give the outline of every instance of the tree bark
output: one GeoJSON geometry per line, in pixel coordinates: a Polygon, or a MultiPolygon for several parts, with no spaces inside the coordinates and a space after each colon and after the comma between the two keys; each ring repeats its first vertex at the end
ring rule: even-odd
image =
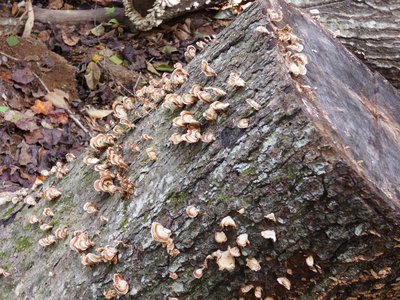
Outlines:
{"type": "Polygon", "coordinates": [[[343,0],[339,1],[323,0],[288,0],[291,2],[309,11],[313,9],[318,9],[321,22],[332,31],[337,32],[337,36],[346,47],[352,51],[365,63],[372,69],[379,72],[392,83],[396,87],[400,89],[400,2],[396,1],[369,0],[361,1],[343,0]]]}
{"type": "Polygon", "coordinates": [[[99,174],[82,163],[82,156],[70,164],[71,172],[61,180],[51,179],[44,186],[55,185],[63,194],[58,200],[48,203],[42,200],[35,208],[19,203],[6,206],[1,218],[2,232],[0,239],[0,266],[11,273],[10,277],[0,279],[0,299],[100,299],[103,291],[111,288],[113,273],[121,273],[130,285],[129,295],[134,299],[225,299],[254,298],[254,289],[243,295],[241,287],[249,284],[262,288],[262,298],[269,296],[275,299],[348,299],[352,297],[394,299],[400,296],[400,285],[396,279],[400,273],[399,257],[400,231],[398,222],[400,203],[399,135],[400,97],[397,91],[378,74],[374,74],[313,20],[285,1],[257,1],[234,21],[200,54],[186,66],[191,78],[176,93],[187,93],[194,83],[220,87],[229,92],[223,101],[231,104],[229,110],[210,126],[201,116],[207,106],[199,103],[190,109],[202,124],[202,132],[213,132],[218,139],[212,144],[172,145],[167,140],[176,131],[170,121],[180,113],[159,108],[144,119],[134,119],[137,128],[119,139],[125,161],[130,164],[126,174],[135,185],[134,195],[129,199],[121,201],[119,194],[112,196],[97,194],[92,187],[99,174]],[[68,244],[74,230],[85,230],[98,247],[121,240],[130,245],[120,249],[118,265],[102,264],[89,269],[81,264],[79,255],[69,249],[68,244]],[[287,65],[287,50],[277,37],[281,37],[276,29],[288,24],[304,44],[303,52],[308,58],[307,75],[298,77],[290,74],[287,65]],[[212,252],[234,246],[237,234],[249,233],[250,245],[242,249],[233,272],[219,271],[215,261],[209,261],[202,278],[196,279],[192,274],[212,252]],[[45,206],[50,206],[55,214],[51,222],[58,226],[65,223],[69,229],[69,238],[44,249],[36,242],[45,235],[26,221],[29,214],[40,216],[45,206]],[[162,247],[151,238],[150,227],[155,221],[172,230],[175,246],[182,252],[175,258],[171,258],[162,247]],[[225,216],[232,216],[238,228],[225,230],[229,241],[218,245],[214,240],[214,233],[222,230],[219,223],[225,216]],[[233,88],[226,83],[231,72],[237,72],[246,82],[245,88],[233,88]],[[200,63],[204,58],[217,73],[217,77],[205,77],[200,71],[200,63]],[[267,15],[267,7],[282,11],[283,21],[272,23],[267,15]],[[95,202],[100,211],[94,215],[84,214],[82,207],[86,201],[95,202]],[[201,210],[201,214],[192,220],[184,214],[187,205],[194,205],[201,210]],[[246,258],[256,258],[261,265],[261,271],[251,271],[246,265],[246,258]],[[143,150],[154,146],[159,160],[150,161],[143,150]],[[243,130],[234,125],[240,118],[248,118],[251,125],[243,130]],[[275,230],[277,240],[265,239],[260,234],[266,230],[275,230]],[[263,107],[258,112],[246,104],[247,97],[256,101],[263,107]],[[128,142],[137,143],[143,152],[136,154],[131,152],[128,142]],[[277,278],[287,277],[291,284],[290,290],[279,284],[277,278]],[[305,262],[311,255],[316,263],[311,268],[305,262]],[[274,213],[278,221],[274,222],[263,216],[274,213]],[[169,271],[178,274],[177,280],[169,279],[169,271]],[[141,138],[145,133],[155,138],[145,141],[141,138]],[[101,223],[101,216],[110,217],[107,224],[101,223]],[[270,33],[259,29],[263,25],[270,33]]]}
{"type": "Polygon", "coordinates": [[[122,0],[124,5],[126,14],[138,30],[149,30],[160,25],[163,21],[172,19],[189,12],[198,10],[217,5],[227,1],[223,0],[199,0],[195,1],[191,0],[148,0],[144,1],[140,0],[122,0]]]}

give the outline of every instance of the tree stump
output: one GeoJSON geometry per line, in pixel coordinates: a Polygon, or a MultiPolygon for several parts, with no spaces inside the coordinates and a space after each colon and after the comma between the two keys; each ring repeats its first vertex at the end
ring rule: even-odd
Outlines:
{"type": "Polygon", "coordinates": [[[145,118],[135,118],[136,129],[118,139],[125,162],[129,164],[126,176],[135,184],[134,196],[122,201],[119,192],[112,196],[96,193],[92,185],[99,175],[81,162],[83,155],[69,165],[71,172],[63,178],[46,181],[44,187],[54,185],[63,195],[51,203],[41,200],[34,208],[22,203],[4,205],[1,220],[0,252],[1,266],[11,275],[0,279],[0,296],[6,299],[101,299],[103,291],[111,289],[113,274],[120,273],[129,282],[130,290],[126,298],[139,299],[254,299],[259,296],[266,299],[356,299],[351,297],[393,299],[400,296],[399,274],[400,242],[399,216],[400,154],[398,139],[399,133],[400,97],[397,91],[378,74],[374,74],[315,21],[283,1],[256,1],[213,40],[209,46],[187,65],[190,79],[177,90],[177,94],[187,93],[194,83],[222,88],[228,93],[221,101],[229,103],[230,108],[213,123],[206,122],[202,116],[208,105],[200,103],[188,108],[202,124],[202,133],[213,132],[218,139],[212,143],[204,143],[171,145],[168,139],[177,129],[171,125],[172,119],[179,115],[180,109],[172,111],[160,107],[145,118]],[[97,247],[122,241],[128,245],[119,249],[119,261],[116,265],[100,264],[90,268],[82,266],[79,255],[67,247],[75,230],[86,231],[97,247]],[[56,227],[66,225],[69,229],[68,239],[43,248],[37,242],[46,235],[29,223],[27,217],[31,214],[41,217],[44,207],[50,207],[56,215],[48,222],[56,227]],[[250,244],[241,249],[232,271],[220,270],[215,260],[209,260],[201,278],[195,278],[192,272],[202,267],[207,256],[216,251],[237,246],[237,235],[248,233],[250,244]],[[174,258],[150,236],[151,226],[156,221],[172,231],[172,238],[180,254],[174,258]],[[245,82],[245,87],[232,87],[226,83],[232,71],[237,73],[245,82]],[[217,72],[217,77],[205,77],[199,69],[203,59],[217,72]],[[81,207],[88,201],[95,203],[100,212],[88,216],[81,207]],[[185,210],[189,204],[201,209],[197,218],[186,217],[185,210]],[[301,50],[297,37],[304,47],[302,52],[308,59],[306,75],[300,64],[305,58],[292,49],[301,50]],[[220,221],[229,215],[237,227],[221,228],[220,221]],[[147,157],[145,148],[156,148],[158,159],[154,161],[147,157]],[[214,234],[225,231],[227,242],[216,244],[214,234]],[[246,99],[254,99],[261,107],[260,111],[250,107],[246,99]],[[237,128],[237,122],[242,119],[249,119],[248,128],[237,128]],[[255,258],[262,268],[256,272],[247,266],[253,263],[255,258]],[[134,154],[128,142],[137,144],[143,151],[134,154]],[[153,139],[143,139],[144,134],[151,135],[153,139]],[[109,218],[107,223],[102,222],[102,216],[109,218]]]}

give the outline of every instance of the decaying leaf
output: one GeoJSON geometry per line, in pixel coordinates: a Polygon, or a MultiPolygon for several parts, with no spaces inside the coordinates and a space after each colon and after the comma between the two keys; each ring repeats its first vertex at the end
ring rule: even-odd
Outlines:
{"type": "Polygon", "coordinates": [[[41,114],[48,115],[51,110],[53,110],[53,106],[51,102],[36,100],[34,105],[31,107],[32,111],[36,113],[37,114],[41,114]]]}
{"type": "Polygon", "coordinates": [[[90,62],[87,67],[86,70],[86,72],[84,76],[87,84],[88,86],[91,90],[95,90],[96,89],[100,79],[101,75],[101,71],[99,67],[96,63],[92,62],[90,62]]]}
{"type": "Polygon", "coordinates": [[[97,109],[89,109],[87,112],[88,115],[92,118],[97,119],[101,119],[113,113],[113,110],[97,109]]]}
{"type": "Polygon", "coordinates": [[[63,110],[69,111],[71,110],[67,101],[69,99],[69,95],[63,91],[55,88],[53,92],[49,92],[44,98],[46,100],[51,102],[55,107],[65,109],[63,110]]]}

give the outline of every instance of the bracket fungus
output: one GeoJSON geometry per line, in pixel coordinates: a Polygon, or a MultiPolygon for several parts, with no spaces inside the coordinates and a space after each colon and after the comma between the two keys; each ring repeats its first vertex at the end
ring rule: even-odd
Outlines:
{"type": "Polygon", "coordinates": [[[118,295],[116,290],[112,289],[110,290],[108,290],[103,292],[103,296],[104,296],[106,300],[110,300],[115,298],[118,295]]]}
{"type": "Polygon", "coordinates": [[[252,270],[252,271],[256,271],[256,272],[261,270],[261,266],[257,259],[253,258],[247,258],[246,261],[246,266],[252,270]]]}
{"type": "Polygon", "coordinates": [[[153,239],[158,242],[163,243],[167,243],[170,239],[170,237],[172,233],[171,231],[163,226],[159,223],[155,222],[153,222],[151,226],[151,234],[153,239]]]}
{"type": "Polygon", "coordinates": [[[85,251],[91,247],[95,245],[94,244],[89,238],[87,234],[82,232],[83,231],[75,231],[73,235],[74,235],[69,244],[70,248],[78,253],[81,253],[85,251]]]}
{"type": "Polygon", "coordinates": [[[244,233],[245,234],[241,234],[236,238],[236,242],[239,246],[244,248],[245,247],[250,244],[249,240],[248,239],[248,234],[244,233]]]}
{"type": "Polygon", "coordinates": [[[187,216],[191,218],[193,218],[197,217],[200,212],[200,210],[194,206],[190,205],[186,208],[186,210],[185,211],[187,216]]]}
{"type": "Polygon", "coordinates": [[[99,252],[101,257],[102,257],[103,261],[115,264],[118,262],[118,249],[110,245],[106,245],[106,246],[96,249],[97,252],[99,252]]]}
{"type": "Polygon", "coordinates": [[[93,149],[98,150],[103,150],[103,149],[108,147],[114,145],[115,141],[115,136],[110,134],[98,134],[98,135],[90,139],[90,145],[93,149]]]}
{"type": "Polygon", "coordinates": [[[187,62],[188,62],[194,58],[196,54],[196,49],[193,45],[189,45],[186,49],[185,53],[184,51],[184,56],[187,62]]]}
{"type": "Polygon", "coordinates": [[[248,128],[249,126],[249,119],[241,119],[236,123],[238,124],[236,124],[238,128],[243,129],[248,128]]]}
{"type": "Polygon", "coordinates": [[[39,223],[42,221],[34,215],[29,215],[28,219],[29,223],[33,225],[34,224],[39,223]]]}
{"type": "Polygon", "coordinates": [[[10,276],[10,273],[6,272],[3,268],[0,268],[0,276],[6,277],[10,276]]]}
{"type": "Polygon", "coordinates": [[[40,246],[45,247],[49,246],[54,243],[55,243],[56,239],[55,240],[55,236],[51,235],[48,236],[39,240],[38,242],[40,246]]]}
{"type": "Polygon", "coordinates": [[[224,251],[218,250],[211,254],[216,260],[217,263],[220,271],[221,271],[225,270],[230,271],[234,270],[235,266],[235,260],[234,256],[232,256],[231,252],[228,250],[224,251]]]}
{"type": "Polygon", "coordinates": [[[244,87],[245,85],[245,81],[241,78],[240,78],[238,74],[234,72],[232,72],[229,77],[228,80],[227,84],[231,86],[244,87]]]}
{"type": "Polygon", "coordinates": [[[196,268],[193,272],[193,276],[197,279],[200,279],[203,275],[203,268],[198,268],[197,270],[196,268]]]}
{"type": "Polygon", "coordinates": [[[118,295],[126,295],[129,291],[129,285],[127,281],[125,280],[121,274],[114,274],[113,279],[113,286],[116,291],[118,295]]]}
{"type": "Polygon", "coordinates": [[[43,193],[39,193],[39,194],[44,200],[51,201],[56,199],[61,196],[61,192],[59,191],[54,187],[49,187],[45,189],[43,193]]]}
{"type": "Polygon", "coordinates": [[[97,158],[93,156],[87,155],[83,158],[83,163],[87,165],[94,165],[99,163],[101,161],[97,158]]]}
{"type": "Polygon", "coordinates": [[[215,141],[216,139],[215,135],[212,133],[207,133],[203,134],[201,138],[202,142],[209,143],[211,143],[215,141]]]}
{"type": "Polygon", "coordinates": [[[223,218],[220,223],[221,228],[232,227],[236,228],[237,227],[235,222],[230,216],[226,216],[228,217],[223,218]]]}
{"type": "Polygon", "coordinates": [[[274,213],[270,213],[264,216],[264,217],[269,220],[273,221],[275,224],[277,221],[277,220],[274,213]]]}
{"type": "Polygon", "coordinates": [[[217,76],[216,72],[211,68],[206,60],[202,60],[201,63],[201,70],[203,74],[207,77],[213,77],[217,76]]]}
{"type": "Polygon", "coordinates": [[[94,204],[90,202],[86,202],[83,207],[84,211],[88,213],[89,214],[93,214],[97,212],[98,212],[98,210],[94,204]]]}
{"type": "Polygon", "coordinates": [[[171,74],[170,79],[172,84],[175,85],[181,85],[187,81],[189,77],[189,75],[187,71],[183,68],[182,64],[178,63],[177,62],[174,66],[175,69],[174,70],[171,74]]]}
{"type": "Polygon", "coordinates": [[[272,239],[274,243],[275,241],[276,243],[277,238],[276,240],[276,234],[274,230],[264,230],[266,231],[262,231],[261,234],[265,239],[272,239]]]}
{"type": "Polygon", "coordinates": [[[56,239],[64,239],[66,238],[68,234],[68,230],[67,226],[62,226],[56,229],[54,234],[56,239]]]}
{"type": "Polygon", "coordinates": [[[43,231],[45,231],[49,230],[53,228],[53,226],[45,223],[40,225],[40,229],[43,231]]]}
{"type": "Polygon", "coordinates": [[[291,283],[289,279],[285,277],[281,277],[277,278],[278,283],[285,287],[288,290],[292,289],[291,288],[291,283]]]}
{"type": "Polygon", "coordinates": [[[226,234],[223,232],[216,232],[214,236],[215,241],[218,243],[223,243],[227,241],[228,240],[226,234]]]}
{"type": "Polygon", "coordinates": [[[54,216],[54,212],[50,209],[52,208],[47,207],[45,209],[44,207],[43,214],[42,212],[43,216],[48,217],[52,217],[54,216]]]}
{"type": "Polygon", "coordinates": [[[204,111],[203,115],[206,120],[209,121],[216,121],[218,116],[217,112],[211,107],[210,107],[205,111],[204,111]]]}
{"type": "Polygon", "coordinates": [[[85,254],[81,255],[81,262],[84,266],[91,267],[99,263],[103,262],[102,256],[91,253],[87,253],[89,254],[85,254]]]}
{"type": "Polygon", "coordinates": [[[28,205],[34,206],[38,204],[37,203],[34,197],[30,195],[28,195],[28,196],[24,198],[23,202],[28,205]]]}
{"type": "Polygon", "coordinates": [[[149,156],[149,159],[154,161],[158,159],[157,156],[157,154],[155,148],[151,147],[147,148],[146,147],[146,151],[148,158],[149,156]]]}
{"type": "Polygon", "coordinates": [[[216,111],[218,112],[219,111],[225,111],[230,105],[229,103],[225,103],[218,101],[214,101],[216,102],[211,103],[210,107],[216,111]]]}
{"type": "Polygon", "coordinates": [[[248,97],[245,101],[254,109],[258,111],[262,108],[262,106],[254,100],[249,98],[248,97]]]}

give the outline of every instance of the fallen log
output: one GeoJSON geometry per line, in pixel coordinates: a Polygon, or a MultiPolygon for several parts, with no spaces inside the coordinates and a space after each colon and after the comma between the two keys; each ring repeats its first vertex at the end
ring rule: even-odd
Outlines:
{"type": "Polygon", "coordinates": [[[223,88],[228,94],[220,100],[231,106],[212,123],[206,122],[202,114],[209,106],[201,102],[188,108],[201,123],[202,133],[212,132],[217,139],[213,143],[171,144],[167,139],[178,130],[170,124],[182,109],[170,111],[160,107],[145,118],[134,117],[136,128],[118,139],[124,161],[129,165],[125,175],[135,186],[134,195],[123,201],[118,192],[112,196],[96,193],[92,185],[100,176],[82,162],[83,155],[69,165],[71,172],[62,179],[51,178],[43,188],[53,185],[63,194],[51,203],[41,200],[34,208],[20,202],[3,207],[5,213],[0,218],[2,234],[0,240],[1,266],[11,275],[0,279],[0,295],[6,298],[67,299],[99,299],[104,291],[112,288],[113,273],[122,274],[129,284],[129,295],[137,299],[232,299],[261,297],[265,299],[347,299],[351,297],[394,299],[400,296],[400,285],[397,279],[400,270],[398,249],[400,242],[399,215],[400,201],[399,136],[400,94],[378,74],[374,74],[315,21],[284,1],[258,1],[241,14],[201,53],[187,65],[190,79],[175,92],[183,96],[196,84],[223,88]],[[82,265],[80,255],[68,248],[74,230],[86,231],[97,247],[125,243],[119,250],[118,262],[115,266],[102,263],[89,268],[82,265]],[[69,230],[68,239],[43,248],[36,243],[45,236],[37,227],[28,224],[28,214],[39,216],[48,205],[55,214],[51,221],[56,227],[66,225],[69,230]],[[181,253],[172,258],[163,247],[152,239],[151,228],[157,222],[171,230],[174,245],[181,253]],[[216,77],[205,77],[199,69],[203,59],[216,71],[216,77]],[[231,72],[235,72],[246,82],[244,87],[227,85],[231,72]],[[185,212],[187,205],[195,205],[201,212],[196,218],[189,218],[185,212]],[[82,208],[87,201],[93,202],[99,211],[89,215],[82,208]],[[223,228],[220,223],[228,215],[234,220],[236,226],[223,228]],[[145,149],[155,148],[158,160],[148,160],[145,149]],[[219,244],[215,242],[215,233],[223,231],[228,240],[219,244]],[[237,241],[237,236],[247,233],[250,244],[237,241]]]}
{"type": "Polygon", "coordinates": [[[336,33],[341,42],[373,70],[380,72],[386,78],[396,87],[400,89],[400,24],[399,20],[400,8],[400,2],[396,1],[383,1],[379,0],[357,1],[348,0],[344,1],[302,0],[290,0],[289,2],[296,4],[303,8],[313,12],[325,26],[336,33]]]}

